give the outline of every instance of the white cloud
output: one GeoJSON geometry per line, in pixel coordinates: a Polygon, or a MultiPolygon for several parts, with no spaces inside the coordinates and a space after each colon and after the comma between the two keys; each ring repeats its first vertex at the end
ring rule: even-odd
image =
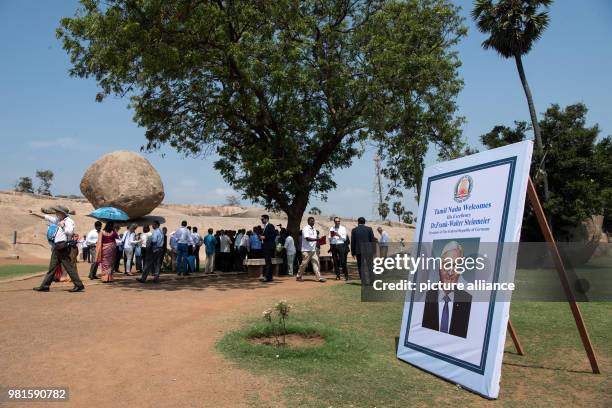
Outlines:
{"type": "Polygon", "coordinates": [[[52,138],[41,140],[36,140],[28,142],[28,147],[35,149],[41,149],[58,148],[75,150],[79,150],[85,147],[78,139],[70,137],[65,137],[61,138],[52,138]]]}
{"type": "Polygon", "coordinates": [[[346,188],[339,189],[334,192],[329,192],[330,200],[332,196],[339,196],[343,198],[350,197],[362,197],[373,194],[369,190],[359,187],[344,187],[346,188]]]}
{"type": "Polygon", "coordinates": [[[228,196],[229,195],[234,195],[238,194],[232,189],[228,188],[216,188],[212,191],[212,195],[218,197],[224,198],[228,196]]]}
{"type": "Polygon", "coordinates": [[[193,188],[199,185],[198,181],[197,180],[189,179],[182,179],[179,181],[179,185],[180,187],[193,188]]]}

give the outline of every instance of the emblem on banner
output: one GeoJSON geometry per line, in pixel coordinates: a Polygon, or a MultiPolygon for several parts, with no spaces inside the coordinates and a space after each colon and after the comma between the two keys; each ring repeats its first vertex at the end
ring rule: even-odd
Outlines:
{"type": "Polygon", "coordinates": [[[456,184],[454,190],[454,200],[459,203],[466,201],[470,196],[473,186],[473,182],[472,178],[468,175],[464,175],[459,178],[456,184]]]}

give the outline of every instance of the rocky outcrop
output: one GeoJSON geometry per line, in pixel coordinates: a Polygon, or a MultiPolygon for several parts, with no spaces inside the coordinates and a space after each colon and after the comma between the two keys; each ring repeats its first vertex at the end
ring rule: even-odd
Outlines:
{"type": "Polygon", "coordinates": [[[164,189],[162,181],[158,173],[148,160],[135,153],[126,151],[119,151],[104,155],[90,166],[84,174],[80,184],[80,189],[82,193],[95,208],[106,207],[115,207],[124,211],[132,218],[137,218],[148,214],[164,200],[164,189]]]}

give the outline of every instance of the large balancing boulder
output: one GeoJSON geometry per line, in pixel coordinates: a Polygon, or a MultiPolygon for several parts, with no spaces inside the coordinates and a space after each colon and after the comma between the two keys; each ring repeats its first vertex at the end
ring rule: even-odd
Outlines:
{"type": "Polygon", "coordinates": [[[80,189],[82,193],[96,209],[102,207],[116,207],[126,212],[132,219],[141,217],[148,214],[164,200],[164,190],[162,181],[158,173],[148,160],[135,153],[126,151],[117,151],[103,156],[91,165],[86,171],[81,180],[80,189]]]}

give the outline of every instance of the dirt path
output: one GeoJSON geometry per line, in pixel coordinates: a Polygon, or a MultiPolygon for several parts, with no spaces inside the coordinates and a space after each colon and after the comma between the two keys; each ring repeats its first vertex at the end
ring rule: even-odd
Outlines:
{"type": "MultiPolygon", "coordinates": [[[[70,386],[70,402],[64,406],[86,407],[243,407],[258,399],[268,406],[282,405],[275,384],[232,366],[215,351],[215,344],[225,331],[236,326],[246,314],[256,313],[280,299],[301,300],[314,296],[321,284],[310,282],[299,283],[287,278],[277,279],[272,285],[241,277],[175,279],[165,280],[159,285],[142,285],[127,277],[110,286],[85,280],[86,292],[73,294],[66,292],[72,284],[54,284],[49,293],[35,293],[30,288],[39,284],[41,277],[0,284],[0,386],[70,386]]],[[[86,277],[85,264],[81,264],[81,276],[86,277]]]]}

